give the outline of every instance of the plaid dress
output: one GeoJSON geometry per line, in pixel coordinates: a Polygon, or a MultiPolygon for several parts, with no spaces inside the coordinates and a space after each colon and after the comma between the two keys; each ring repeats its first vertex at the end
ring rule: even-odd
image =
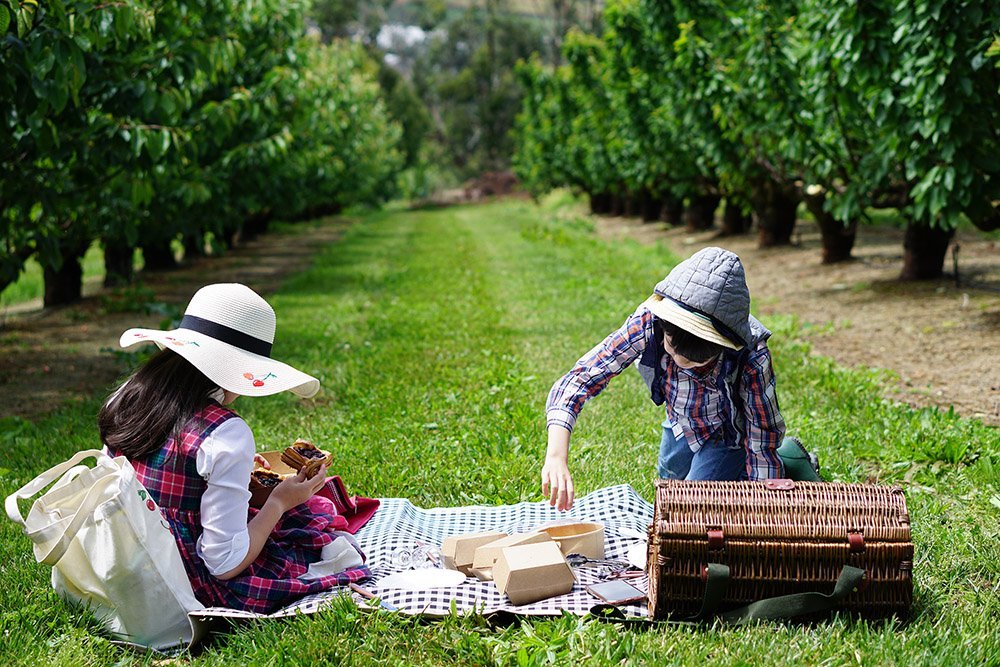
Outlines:
{"type": "MultiPolygon", "coordinates": [[[[192,417],[177,438],[171,438],[159,452],[144,459],[131,461],[138,478],[158,505],[174,536],[197,600],[209,607],[223,607],[261,613],[270,613],[304,596],[367,578],[371,572],[364,566],[313,579],[300,578],[313,562],[319,561],[322,548],[337,539],[347,539],[333,532],[344,525],[332,502],[328,498],[315,497],[285,513],[271,534],[257,559],[238,576],[224,581],[213,576],[197,553],[196,545],[202,533],[200,503],[207,484],[197,471],[196,462],[198,449],[207,437],[222,423],[237,416],[235,412],[215,403],[211,403],[192,417]]],[[[248,523],[258,510],[248,507],[248,523]]]]}

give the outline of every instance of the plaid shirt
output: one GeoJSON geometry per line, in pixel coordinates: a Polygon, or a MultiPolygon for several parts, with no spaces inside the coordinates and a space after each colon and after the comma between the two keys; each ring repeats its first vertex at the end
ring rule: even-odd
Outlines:
{"type": "MultiPolygon", "coordinates": [[[[764,339],[752,350],[723,354],[711,368],[700,373],[678,367],[669,354],[664,353],[661,359],[662,379],[667,413],[676,435],[684,437],[695,453],[710,442],[745,447],[747,451],[747,475],[752,481],[784,476],[783,467],[776,451],[785,433],[785,425],[778,406],[770,353],[764,339]],[[733,400],[733,386],[740,356],[744,357],[739,385],[741,411],[733,400]]],[[[640,357],[647,346],[652,343],[654,315],[641,305],[622,326],[580,359],[575,366],[552,387],[547,400],[546,413],[548,426],[559,425],[571,431],[585,402],[602,391],[612,379],[640,357]]]]}

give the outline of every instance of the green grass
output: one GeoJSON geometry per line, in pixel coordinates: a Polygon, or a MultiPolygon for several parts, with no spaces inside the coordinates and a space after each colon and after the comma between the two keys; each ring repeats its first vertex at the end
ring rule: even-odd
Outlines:
{"type": "MultiPolygon", "coordinates": [[[[392,211],[362,215],[341,241],[323,250],[310,270],[292,279],[272,300],[279,322],[274,355],[320,377],[325,391],[309,402],[286,396],[238,400],[236,406],[254,429],[260,449],[280,448],[296,437],[308,437],[335,453],[334,466],[353,492],[380,497],[407,497],[421,507],[539,500],[538,478],[545,442],[543,407],[549,387],[578,357],[621,323],[676,260],[663,248],[596,241],[585,222],[521,201],[420,212],[392,211]]],[[[782,407],[791,430],[819,453],[827,478],[846,483],[874,478],[906,487],[916,549],[914,614],[909,623],[872,624],[844,616],[808,627],[773,623],[741,628],[662,627],[638,632],[572,618],[526,621],[495,630],[476,617],[428,623],[384,614],[363,614],[347,602],[314,617],[240,628],[190,663],[194,664],[622,664],[821,664],[964,665],[997,664],[1000,566],[1000,439],[996,430],[945,411],[913,410],[881,400],[881,375],[845,370],[810,354],[803,328],[792,318],[769,318],[782,407]]],[[[28,541],[13,522],[0,521],[0,650],[7,664],[113,664],[125,658],[99,636],[85,614],[69,610],[50,590],[48,569],[34,563],[28,541]]],[[[651,498],[661,413],[646,397],[638,374],[627,371],[586,408],[573,437],[571,465],[579,495],[611,484],[628,483],[651,498]]],[[[0,421],[0,493],[8,494],[43,469],[97,443],[95,416],[102,394],[36,422],[0,421]]]]}

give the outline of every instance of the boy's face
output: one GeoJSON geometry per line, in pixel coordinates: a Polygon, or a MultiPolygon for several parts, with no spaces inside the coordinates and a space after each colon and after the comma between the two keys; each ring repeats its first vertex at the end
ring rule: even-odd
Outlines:
{"type": "Polygon", "coordinates": [[[717,355],[705,361],[693,361],[676,352],[671,343],[670,336],[664,333],[663,340],[665,350],[671,357],[677,366],[684,369],[691,370],[701,370],[711,366],[715,362],[719,355],[717,355]]]}

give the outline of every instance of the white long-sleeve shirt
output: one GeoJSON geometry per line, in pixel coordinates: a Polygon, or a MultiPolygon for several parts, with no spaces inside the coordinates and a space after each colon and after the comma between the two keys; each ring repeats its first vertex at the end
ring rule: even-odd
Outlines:
{"type": "Polygon", "coordinates": [[[201,516],[203,532],[197,543],[197,552],[214,576],[230,571],[243,560],[249,549],[249,536],[247,514],[251,495],[248,487],[256,446],[251,429],[243,419],[235,417],[222,422],[203,442],[197,454],[196,469],[208,484],[201,501],[201,516]]]}

